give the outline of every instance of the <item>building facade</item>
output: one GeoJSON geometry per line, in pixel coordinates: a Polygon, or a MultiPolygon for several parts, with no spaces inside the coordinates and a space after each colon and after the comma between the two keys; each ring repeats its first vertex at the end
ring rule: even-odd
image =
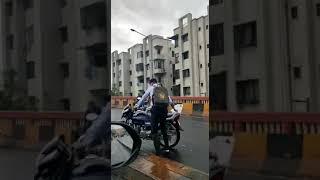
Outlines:
{"type": "Polygon", "coordinates": [[[175,52],[174,59],[175,57],[173,68],[174,75],[173,82],[173,89],[174,95],[179,96],[208,96],[209,88],[209,71],[208,67],[209,61],[209,20],[208,16],[203,16],[196,19],[193,19],[191,14],[187,14],[179,19],[179,26],[174,29],[174,35],[171,39],[175,40],[174,51],[175,52]]]}
{"type": "Polygon", "coordinates": [[[107,39],[107,35],[110,30],[107,26],[110,22],[109,8],[110,4],[107,0],[84,1],[68,0],[43,2],[39,0],[5,0],[1,2],[1,26],[2,46],[1,60],[4,65],[2,71],[13,70],[16,74],[15,83],[21,91],[29,96],[39,100],[38,107],[40,111],[56,110],[79,111],[85,110],[89,101],[95,101],[102,106],[105,97],[110,88],[108,84],[110,76],[107,72],[107,67],[109,66],[107,49],[110,49],[107,39]]]}
{"type": "MultiPolygon", "coordinates": [[[[203,16],[196,19],[192,19],[192,14],[188,14],[179,19],[179,26],[174,31],[174,36],[168,39],[155,35],[150,35],[145,37],[142,44],[137,44],[127,50],[130,55],[129,63],[130,67],[129,73],[130,79],[129,83],[131,91],[129,94],[135,96],[142,94],[147,87],[149,79],[156,78],[164,86],[169,90],[170,95],[177,96],[209,96],[209,70],[208,66],[209,62],[209,50],[208,46],[209,42],[209,21],[208,16],[203,16]]],[[[113,69],[117,69],[119,67],[113,67],[113,69]]],[[[113,77],[117,77],[115,73],[113,77]]],[[[111,83],[116,86],[116,83],[111,83]]]]}
{"type": "Polygon", "coordinates": [[[129,89],[132,91],[128,94],[131,96],[136,96],[143,93],[145,89],[144,82],[145,76],[144,69],[145,65],[144,61],[143,44],[136,44],[128,49],[129,57],[129,73],[128,75],[130,80],[129,85],[129,89]]]}
{"type": "Polygon", "coordinates": [[[121,95],[125,96],[129,96],[131,92],[130,88],[129,84],[130,86],[129,79],[130,81],[129,71],[130,67],[129,60],[130,57],[128,52],[121,52],[119,55],[118,51],[116,51],[112,53],[112,79],[113,87],[117,88],[121,94],[121,95]]]}
{"type": "Polygon", "coordinates": [[[225,0],[210,0],[209,10],[210,20],[210,61],[210,93],[212,109],[235,111],[282,111],[286,112],[295,111],[320,111],[320,71],[320,41],[317,41],[320,37],[319,33],[320,29],[320,0],[243,0],[239,1],[225,0]]]}
{"type": "Polygon", "coordinates": [[[145,67],[144,70],[145,77],[144,80],[144,88],[147,88],[147,84],[150,78],[154,78],[165,87],[167,87],[168,90],[171,95],[172,93],[172,80],[173,76],[172,71],[172,66],[173,54],[174,54],[172,41],[169,39],[164,39],[163,37],[155,35],[150,35],[143,39],[143,46],[144,56],[143,58],[145,67]]]}

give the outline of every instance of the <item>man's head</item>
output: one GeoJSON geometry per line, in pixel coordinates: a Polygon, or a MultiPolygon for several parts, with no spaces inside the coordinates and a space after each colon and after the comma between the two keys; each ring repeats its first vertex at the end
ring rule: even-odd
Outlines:
{"type": "Polygon", "coordinates": [[[149,80],[149,85],[151,86],[157,83],[157,80],[154,78],[153,78],[149,80]]]}

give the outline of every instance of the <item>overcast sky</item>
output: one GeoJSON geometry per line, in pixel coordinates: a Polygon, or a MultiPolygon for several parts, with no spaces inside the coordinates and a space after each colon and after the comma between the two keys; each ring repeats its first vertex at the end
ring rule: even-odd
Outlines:
{"type": "Polygon", "coordinates": [[[166,37],[169,37],[173,35],[173,29],[178,26],[178,19],[188,13],[192,14],[193,18],[197,18],[201,16],[207,15],[207,5],[209,4],[209,0],[112,0],[111,17],[111,50],[113,51],[118,50],[119,52],[126,51],[130,47],[137,43],[142,43],[143,36],[142,36],[129,30],[132,28],[146,35],[150,34],[159,35],[166,37]]]}

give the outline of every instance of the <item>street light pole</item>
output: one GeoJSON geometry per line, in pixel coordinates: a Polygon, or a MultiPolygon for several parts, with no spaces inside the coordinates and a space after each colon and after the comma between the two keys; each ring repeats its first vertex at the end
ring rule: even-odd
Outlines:
{"type": "Polygon", "coordinates": [[[139,34],[145,37],[147,37],[147,36],[139,32],[134,29],[130,29],[130,30],[139,34]]]}

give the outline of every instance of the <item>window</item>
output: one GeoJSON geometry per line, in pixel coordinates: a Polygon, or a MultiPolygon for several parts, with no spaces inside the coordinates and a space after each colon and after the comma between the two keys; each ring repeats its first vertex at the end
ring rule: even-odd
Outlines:
{"type": "Polygon", "coordinates": [[[149,55],[149,50],[148,49],[145,53],[147,58],[149,55]]]}
{"type": "Polygon", "coordinates": [[[175,57],[175,53],[176,52],[172,51],[172,57],[175,57]]]}
{"type": "Polygon", "coordinates": [[[119,59],[118,58],[117,63],[118,66],[121,65],[121,59],[119,59]]]}
{"type": "Polygon", "coordinates": [[[173,78],[176,79],[180,79],[180,70],[175,70],[173,74],[173,78]]]}
{"type": "Polygon", "coordinates": [[[102,54],[102,55],[100,54],[98,55],[93,56],[93,60],[94,66],[99,67],[106,67],[107,65],[107,60],[106,56],[102,54]]]}
{"type": "Polygon", "coordinates": [[[64,78],[68,78],[69,76],[69,64],[67,63],[63,63],[62,65],[61,63],[61,68],[63,75],[64,78]]]}
{"type": "Polygon", "coordinates": [[[176,49],[179,45],[179,39],[177,39],[173,42],[175,42],[175,47],[176,49]]]}
{"type": "Polygon", "coordinates": [[[113,78],[115,78],[115,73],[113,73],[113,78]]]}
{"type": "Polygon", "coordinates": [[[63,43],[67,42],[68,40],[68,30],[66,26],[63,27],[62,26],[59,30],[60,32],[60,36],[63,43]]]}
{"type": "Polygon", "coordinates": [[[210,7],[212,5],[217,5],[223,3],[223,0],[210,0],[209,3],[210,7]]]}
{"type": "Polygon", "coordinates": [[[161,53],[161,49],[159,47],[157,50],[157,54],[160,55],[161,53]]]}
{"type": "Polygon", "coordinates": [[[129,64],[132,64],[132,60],[130,58],[129,60],[129,64]]]}
{"type": "Polygon", "coordinates": [[[27,61],[26,68],[26,73],[27,79],[31,79],[35,77],[35,63],[32,61],[28,62],[27,61]]]}
{"type": "Polygon", "coordinates": [[[184,60],[189,58],[189,52],[187,51],[183,53],[182,54],[184,60]]]}
{"type": "Polygon", "coordinates": [[[202,68],[202,64],[200,64],[200,68],[202,68]]]}
{"type": "Polygon", "coordinates": [[[65,111],[70,111],[70,100],[67,98],[66,98],[62,100],[63,108],[65,111]]]}
{"type": "Polygon", "coordinates": [[[147,70],[149,70],[150,66],[150,64],[147,64],[146,67],[147,70]]]}
{"type": "Polygon", "coordinates": [[[35,0],[25,0],[23,1],[24,3],[24,9],[26,10],[30,8],[33,8],[34,2],[33,1],[35,0]]]}
{"type": "Polygon", "coordinates": [[[200,28],[199,26],[198,31],[201,31],[201,27],[200,28]]]}
{"type": "Polygon", "coordinates": [[[32,24],[31,26],[26,29],[25,34],[26,47],[27,51],[30,51],[34,42],[34,28],[32,24]]]}
{"type": "Polygon", "coordinates": [[[12,16],[13,14],[13,4],[10,0],[10,2],[6,2],[5,7],[6,15],[8,16],[12,16]]]}
{"type": "Polygon", "coordinates": [[[88,30],[94,27],[102,28],[106,28],[106,7],[104,2],[97,2],[90,5],[84,7],[80,9],[80,12],[81,26],[83,29],[88,30]]]}
{"type": "Polygon", "coordinates": [[[115,67],[115,63],[113,63],[113,67],[115,67]]]}
{"type": "Polygon", "coordinates": [[[122,82],[120,80],[118,84],[120,88],[122,86],[122,82]]]}
{"type": "Polygon", "coordinates": [[[199,47],[200,51],[202,48],[201,44],[199,47]]]}
{"type": "Polygon", "coordinates": [[[144,68],[143,63],[138,63],[140,64],[136,64],[136,69],[137,73],[139,71],[144,71],[144,68]]]}
{"type": "Polygon", "coordinates": [[[180,38],[182,38],[182,42],[187,42],[188,40],[188,33],[185,34],[181,36],[183,37],[180,38]]]}
{"type": "Polygon", "coordinates": [[[7,46],[8,49],[12,50],[14,47],[14,36],[13,35],[9,35],[6,40],[7,46]]]}
{"type": "Polygon", "coordinates": [[[183,89],[185,97],[186,96],[192,95],[191,94],[191,88],[189,87],[184,87],[183,89]]]}
{"type": "Polygon", "coordinates": [[[64,8],[67,4],[67,0],[60,0],[61,9],[62,8],[64,8]]]}
{"type": "Polygon", "coordinates": [[[187,70],[183,70],[183,78],[190,77],[190,73],[189,69],[185,69],[187,70]]]}
{"type": "Polygon", "coordinates": [[[216,56],[219,55],[224,54],[224,24],[222,23],[220,24],[212,25],[212,27],[210,29],[210,43],[211,41],[213,46],[210,49],[210,54],[212,54],[212,56],[216,56]]]}
{"type": "Polygon", "coordinates": [[[182,19],[182,23],[184,27],[188,25],[188,18],[186,17],[182,19]]]}
{"type": "Polygon", "coordinates": [[[291,8],[291,15],[293,19],[296,19],[298,16],[298,8],[299,7],[295,6],[291,8]]]}
{"type": "Polygon", "coordinates": [[[206,25],[206,29],[208,30],[208,25],[206,25]]]}
{"type": "Polygon", "coordinates": [[[237,82],[237,100],[238,104],[242,105],[243,104],[259,104],[259,80],[255,79],[253,80],[249,80],[241,81],[237,82]]]}
{"type": "Polygon", "coordinates": [[[132,71],[130,69],[129,74],[130,75],[132,75],[132,71]]]}
{"type": "Polygon", "coordinates": [[[250,23],[242,24],[237,26],[236,25],[234,30],[235,36],[235,47],[236,49],[248,47],[257,45],[257,38],[256,27],[256,23],[255,21],[253,22],[248,22],[250,23]]]}
{"type": "Polygon", "coordinates": [[[204,83],[199,84],[201,85],[202,88],[204,85],[204,83]]]}
{"type": "Polygon", "coordinates": [[[143,51],[141,51],[137,53],[137,58],[143,58],[143,51]]]}
{"type": "Polygon", "coordinates": [[[130,80],[129,84],[132,88],[132,82],[130,80]]]}
{"type": "Polygon", "coordinates": [[[320,3],[316,4],[316,12],[317,16],[320,16],[320,3]]]}
{"type": "Polygon", "coordinates": [[[179,63],[179,53],[176,53],[175,56],[175,63],[179,63]]]}
{"type": "Polygon", "coordinates": [[[302,75],[301,71],[301,67],[294,67],[294,78],[297,79],[301,78],[301,73],[302,75]]]}
{"type": "Polygon", "coordinates": [[[164,61],[162,60],[157,60],[155,61],[154,62],[154,69],[163,69],[164,67],[164,61]]]}

